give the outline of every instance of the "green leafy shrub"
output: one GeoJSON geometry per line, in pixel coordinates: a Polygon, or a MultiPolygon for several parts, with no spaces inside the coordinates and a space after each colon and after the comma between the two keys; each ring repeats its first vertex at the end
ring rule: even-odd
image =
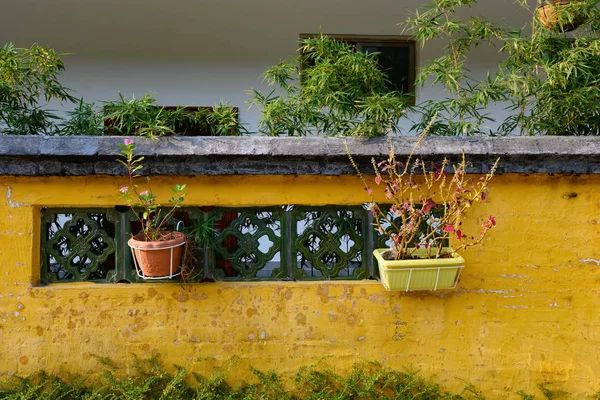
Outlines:
{"type": "Polygon", "coordinates": [[[517,134],[526,135],[600,135],[600,11],[597,7],[598,0],[573,1],[569,4],[559,6],[556,25],[547,26],[538,20],[536,9],[526,0],[517,0],[515,7],[523,7],[533,16],[530,24],[522,29],[494,25],[488,19],[481,17],[461,19],[462,9],[473,6],[477,0],[434,0],[421,11],[417,11],[407,20],[406,29],[423,46],[433,40],[443,39],[447,44],[443,54],[430,62],[421,70],[417,78],[417,85],[440,84],[447,96],[441,100],[421,102],[411,110],[415,120],[413,130],[421,132],[436,113],[439,117],[430,132],[437,135],[517,134]],[[490,70],[486,80],[475,80],[467,67],[468,57],[482,45],[499,46],[504,57],[497,70],[490,70]],[[491,104],[505,104],[509,116],[498,122],[486,112],[491,104]],[[584,23],[571,37],[565,36],[560,28],[578,19],[584,23]],[[496,133],[486,126],[495,122],[500,124],[496,133]]]}
{"type": "Polygon", "coordinates": [[[68,117],[64,119],[58,126],[57,133],[61,135],[73,135],[96,136],[104,135],[103,120],[102,114],[95,108],[94,103],[85,103],[82,98],[77,104],[74,110],[67,112],[68,117]]]}
{"type": "Polygon", "coordinates": [[[335,136],[379,136],[398,131],[398,122],[406,108],[408,97],[389,90],[389,83],[385,74],[380,70],[375,54],[359,52],[351,45],[321,34],[314,38],[302,39],[299,56],[283,62],[269,69],[263,74],[263,78],[269,85],[277,87],[268,94],[264,94],[257,90],[250,90],[253,97],[251,104],[257,106],[261,112],[259,131],[265,135],[276,136],[280,135],[301,136],[312,135],[335,136]]]}
{"type": "Polygon", "coordinates": [[[119,100],[105,102],[103,119],[107,121],[107,130],[110,135],[138,135],[153,138],[171,134],[184,134],[188,131],[199,131],[208,130],[214,135],[240,135],[244,128],[239,123],[237,114],[234,108],[225,103],[221,103],[211,108],[202,108],[192,111],[184,107],[167,108],[156,104],[156,99],[150,92],[139,98],[134,97],[129,100],[119,93],[119,100]]]}
{"type": "Polygon", "coordinates": [[[106,102],[103,108],[104,112],[104,118],[108,123],[108,129],[111,134],[118,135],[138,135],[150,137],[156,137],[174,132],[174,123],[178,117],[173,117],[167,121],[167,114],[164,109],[156,106],[156,100],[152,94],[145,94],[140,98],[133,97],[130,101],[119,92],[119,100],[106,102]]]}
{"type": "MultiPolygon", "coordinates": [[[[545,27],[535,18],[532,23],[532,34],[527,34],[522,30],[510,30],[505,37],[502,50],[507,59],[501,64],[496,85],[507,92],[511,114],[500,127],[500,132],[507,133],[514,131],[527,135],[547,134],[552,135],[600,135],[600,14],[596,6],[597,0],[589,0],[580,3],[576,8],[566,8],[563,17],[566,21],[578,15],[583,16],[584,25],[570,38],[561,33],[545,27]]],[[[527,3],[521,0],[521,5],[527,8],[527,3]]]]}
{"type": "Polygon", "coordinates": [[[0,47],[0,133],[4,134],[25,135],[50,134],[55,133],[57,116],[38,103],[42,100],[47,103],[54,99],[60,102],[72,102],[76,101],[67,88],[63,87],[58,81],[58,77],[65,68],[60,54],[56,54],[54,50],[45,48],[35,44],[28,48],[16,48],[11,42],[0,47]]]}

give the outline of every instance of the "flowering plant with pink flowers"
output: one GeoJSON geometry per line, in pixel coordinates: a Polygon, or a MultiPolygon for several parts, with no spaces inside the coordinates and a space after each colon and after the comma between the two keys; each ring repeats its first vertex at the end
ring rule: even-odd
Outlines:
{"type": "Polygon", "coordinates": [[[351,161],[363,182],[365,190],[373,197],[373,187],[378,186],[383,188],[388,206],[384,207],[372,201],[369,206],[374,218],[374,226],[379,233],[389,239],[390,251],[383,255],[386,259],[398,260],[416,258],[418,249],[421,255],[425,248],[426,258],[440,258],[449,257],[458,251],[481,243],[488,231],[496,225],[496,218],[490,215],[479,224],[479,233],[470,233],[465,231],[463,223],[467,209],[479,202],[485,201],[488,195],[488,184],[496,170],[499,159],[491,166],[489,173],[474,179],[466,176],[466,161],[464,153],[457,164],[451,165],[446,158],[440,163],[429,166],[421,159],[413,158],[415,150],[420,144],[425,134],[420,137],[405,163],[396,160],[394,147],[390,139],[389,158],[379,162],[372,160],[375,175],[373,182],[375,186],[370,185],[360,172],[350,153],[348,152],[351,161]],[[452,237],[453,247],[448,246],[452,237]]]}
{"type": "Polygon", "coordinates": [[[129,180],[129,186],[125,186],[119,189],[120,196],[134,212],[142,226],[142,230],[139,234],[140,240],[149,241],[158,241],[170,239],[170,233],[167,229],[168,221],[184,201],[185,196],[184,192],[186,185],[175,185],[171,188],[173,195],[169,201],[169,210],[165,212],[161,204],[157,203],[157,198],[150,189],[139,190],[138,186],[134,184],[134,178],[139,177],[138,171],[143,168],[142,162],[144,157],[135,156],[135,142],[130,139],[125,139],[123,144],[118,144],[121,149],[120,154],[123,158],[117,160],[127,168],[129,180]]]}

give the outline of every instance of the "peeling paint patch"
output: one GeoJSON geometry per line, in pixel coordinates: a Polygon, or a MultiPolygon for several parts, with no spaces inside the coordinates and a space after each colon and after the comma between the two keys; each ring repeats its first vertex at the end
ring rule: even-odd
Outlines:
{"type": "Polygon", "coordinates": [[[298,313],[296,317],[296,321],[298,325],[305,325],[306,323],[306,316],[302,313],[298,313]]]}
{"type": "Polygon", "coordinates": [[[144,297],[136,294],[133,294],[132,299],[133,303],[136,304],[140,304],[144,302],[144,297]]]}
{"type": "Polygon", "coordinates": [[[521,309],[528,309],[528,306],[520,305],[516,306],[512,305],[514,306],[504,306],[504,308],[511,309],[516,309],[514,310],[521,309]]]}
{"type": "Polygon", "coordinates": [[[185,302],[189,300],[189,295],[179,292],[178,293],[174,293],[173,292],[172,297],[179,302],[185,302]]]}
{"type": "Polygon", "coordinates": [[[14,235],[20,236],[24,236],[27,234],[23,232],[4,231],[0,231],[0,234],[5,235],[13,236],[14,235]]]}
{"type": "Polygon", "coordinates": [[[386,305],[388,297],[380,295],[373,294],[368,297],[368,300],[374,303],[382,305],[386,305]]]}
{"type": "Polygon", "coordinates": [[[585,259],[580,259],[579,261],[583,263],[590,264],[596,264],[594,265],[600,266],[600,260],[589,258],[585,259]]]}
{"type": "Polygon", "coordinates": [[[329,286],[321,285],[320,284],[317,288],[317,294],[320,298],[320,299],[323,303],[327,303],[329,300],[329,286]]]}
{"type": "Polygon", "coordinates": [[[520,279],[527,278],[529,277],[524,275],[510,274],[512,275],[504,274],[499,275],[502,277],[514,279],[520,279]]]}
{"type": "Polygon", "coordinates": [[[14,208],[25,207],[29,206],[29,205],[25,203],[15,202],[12,201],[12,189],[10,186],[6,186],[7,191],[6,194],[6,203],[9,207],[14,208]]]}
{"type": "Polygon", "coordinates": [[[253,317],[251,316],[256,315],[258,314],[258,310],[255,308],[251,308],[247,309],[246,313],[248,317],[253,317]]]}

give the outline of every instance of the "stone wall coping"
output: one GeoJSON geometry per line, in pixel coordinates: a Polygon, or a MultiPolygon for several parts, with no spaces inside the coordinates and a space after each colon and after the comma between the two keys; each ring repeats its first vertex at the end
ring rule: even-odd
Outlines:
{"type": "MultiPolygon", "coordinates": [[[[356,174],[346,155],[346,143],[357,164],[366,172],[371,171],[371,157],[381,161],[389,155],[389,138],[360,139],[332,137],[279,137],[245,136],[241,137],[166,137],[153,141],[145,138],[129,137],[136,141],[136,153],[145,157],[143,173],[159,175],[225,175],[240,174],[263,175],[315,174],[330,175],[356,174]]],[[[600,137],[543,137],[426,137],[415,151],[416,155],[428,161],[440,161],[445,157],[456,161],[464,151],[469,162],[468,173],[485,173],[496,159],[500,158],[498,173],[533,173],[600,174],[600,137]]],[[[97,137],[81,136],[58,137],[52,136],[0,136],[0,175],[46,176],[89,175],[124,175],[126,170],[115,161],[124,137],[101,136],[97,137]]],[[[392,140],[399,162],[412,151],[417,137],[396,137],[392,140]]]]}

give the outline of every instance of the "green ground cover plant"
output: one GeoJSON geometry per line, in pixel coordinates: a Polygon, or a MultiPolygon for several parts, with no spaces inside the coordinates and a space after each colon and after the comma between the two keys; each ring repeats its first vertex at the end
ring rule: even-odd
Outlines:
{"type": "MultiPolygon", "coordinates": [[[[366,362],[356,363],[349,372],[341,372],[332,365],[334,359],[326,358],[314,365],[300,368],[291,382],[285,383],[283,378],[273,371],[264,372],[251,368],[243,382],[231,384],[228,375],[236,366],[238,360],[234,358],[224,363],[222,367],[214,368],[209,376],[203,376],[176,365],[168,372],[157,356],[145,359],[134,357],[134,363],[130,373],[110,359],[95,356],[101,366],[89,374],[75,374],[53,375],[42,372],[26,377],[7,377],[0,379],[0,400],[67,400],[71,399],[98,400],[151,400],[155,399],[240,400],[268,399],[287,400],[361,400],[384,399],[409,400],[484,400],[485,396],[469,383],[460,393],[448,393],[437,384],[423,379],[417,372],[392,370],[376,362],[366,362]]],[[[522,399],[553,399],[568,398],[569,394],[545,383],[539,385],[535,395],[522,392],[517,393],[522,399]]],[[[199,363],[211,361],[207,359],[197,359],[199,363]]],[[[597,394],[591,398],[600,398],[597,394]]]]}
{"type": "Polygon", "coordinates": [[[420,378],[417,373],[393,371],[377,363],[368,362],[355,364],[350,372],[342,374],[325,362],[302,368],[297,372],[291,385],[284,384],[283,379],[273,371],[264,372],[254,369],[248,372],[247,381],[235,386],[227,382],[227,374],[235,367],[236,359],[231,360],[222,368],[215,368],[207,378],[175,365],[173,372],[167,372],[158,359],[154,357],[149,359],[136,359],[133,374],[125,374],[124,370],[107,358],[98,358],[103,370],[94,377],[80,374],[59,376],[42,372],[28,377],[12,377],[0,382],[0,400],[40,399],[45,400],[74,399],[134,399],[139,400],[162,399],[211,399],[278,399],[282,400],[303,399],[360,399],[437,400],[480,399],[484,398],[471,386],[467,386],[462,393],[454,394],[446,392],[436,384],[420,378]]]}

